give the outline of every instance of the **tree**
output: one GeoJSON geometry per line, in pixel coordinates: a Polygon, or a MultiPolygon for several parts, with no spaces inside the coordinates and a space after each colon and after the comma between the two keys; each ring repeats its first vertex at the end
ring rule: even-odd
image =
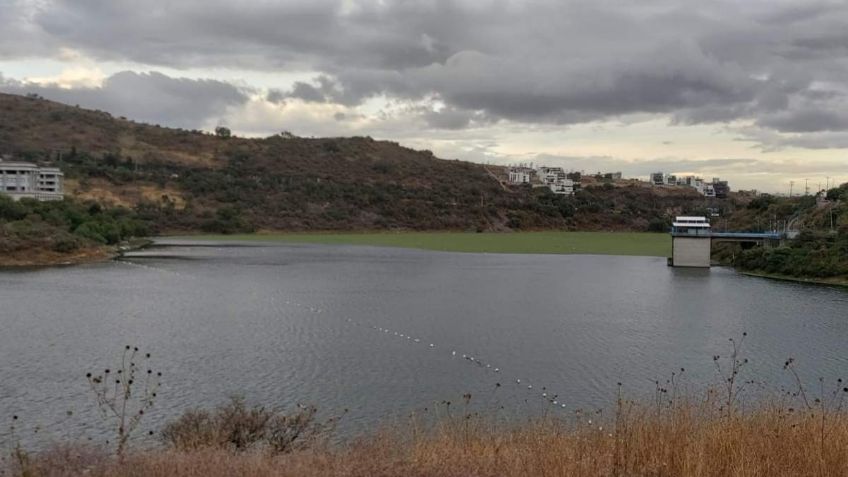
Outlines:
{"type": "Polygon", "coordinates": [[[226,138],[230,138],[232,135],[231,131],[228,127],[220,126],[215,128],[215,135],[218,137],[226,139],[226,138]]]}

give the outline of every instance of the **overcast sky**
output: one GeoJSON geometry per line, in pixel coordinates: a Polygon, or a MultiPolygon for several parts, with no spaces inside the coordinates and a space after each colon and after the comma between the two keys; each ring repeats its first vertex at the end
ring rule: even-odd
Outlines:
{"type": "Polygon", "coordinates": [[[812,190],[830,180],[848,181],[848,1],[761,0],[705,1],[641,0],[637,2],[542,0],[283,0],[0,0],[0,91],[22,94],[33,92],[56,100],[168,126],[210,129],[224,124],[243,136],[264,136],[287,130],[302,136],[369,135],[431,150],[441,157],[496,163],[536,162],[589,172],[619,170],[630,176],[645,176],[653,170],[729,178],[733,187],[787,192],[792,180],[800,191],[806,178],[812,190]]]}

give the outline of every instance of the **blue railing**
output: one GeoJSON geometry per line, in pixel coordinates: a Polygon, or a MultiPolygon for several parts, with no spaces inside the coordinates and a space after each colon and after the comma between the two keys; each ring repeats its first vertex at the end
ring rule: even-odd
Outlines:
{"type": "Polygon", "coordinates": [[[783,238],[784,234],[779,232],[713,232],[709,235],[714,238],[744,238],[767,239],[771,239],[778,240],[783,238]]]}
{"type": "Polygon", "coordinates": [[[785,234],[781,232],[714,232],[709,229],[699,228],[690,228],[681,230],[675,227],[671,231],[671,235],[677,237],[704,237],[717,238],[740,239],[759,239],[779,240],[785,237],[785,234]]]}

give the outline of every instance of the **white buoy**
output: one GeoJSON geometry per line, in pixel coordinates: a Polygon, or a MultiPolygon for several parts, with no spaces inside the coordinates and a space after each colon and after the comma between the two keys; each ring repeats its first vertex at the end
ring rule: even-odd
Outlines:
{"type": "Polygon", "coordinates": [[[429,347],[432,348],[435,346],[432,342],[430,345],[429,343],[429,347]]]}
{"type": "Polygon", "coordinates": [[[566,406],[563,402],[563,404],[561,404],[561,408],[566,408],[566,406]]]}
{"type": "Polygon", "coordinates": [[[454,356],[456,355],[456,351],[452,351],[451,353],[453,357],[454,356]]]}
{"type": "Polygon", "coordinates": [[[528,385],[527,387],[528,389],[532,389],[533,388],[532,385],[528,385]]]}
{"type": "Polygon", "coordinates": [[[521,382],[521,380],[520,379],[516,379],[516,383],[520,384],[521,382]]]}
{"type": "Polygon", "coordinates": [[[495,368],[494,371],[495,373],[496,371],[496,373],[500,371],[500,370],[499,368],[495,368]]]}
{"type": "Polygon", "coordinates": [[[555,399],[552,403],[552,404],[557,405],[558,403],[555,399]]]}
{"type": "Polygon", "coordinates": [[[547,397],[547,393],[545,392],[543,392],[542,395],[543,397],[547,397]]]}

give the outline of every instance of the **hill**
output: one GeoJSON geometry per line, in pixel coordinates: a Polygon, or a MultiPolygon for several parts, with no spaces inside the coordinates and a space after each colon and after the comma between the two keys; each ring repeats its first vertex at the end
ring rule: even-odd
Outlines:
{"type": "Polygon", "coordinates": [[[697,211],[705,207],[705,199],[689,189],[654,189],[630,182],[596,184],[572,198],[557,196],[544,189],[506,186],[504,168],[434,157],[430,151],[416,151],[392,142],[374,140],[368,137],[338,138],[301,138],[286,134],[250,139],[142,124],[102,112],[64,105],[39,98],[0,94],[0,150],[25,160],[54,163],[66,172],[68,190],[73,198],[132,208],[158,232],[210,231],[228,233],[257,230],[372,230],[376,229],[504,231],[518,229],[625,230],[635,231],[662,230],[674,214],[697,211]]]}
{"type": "Polygon", "coordinates": [[[798,278],[829,283],[848,285],[848,183],[831,189],[821,196],[780,197],[765,195],[751,198],[726,219],[726,226],[731,230],[763,231],[777,229],[797,232],[797,238],[775,247],[757,247],[743,250],[739,245],[725,244],[714,248],[714,257],[725,263],[747,272],[779,278],[798,278]]]}

